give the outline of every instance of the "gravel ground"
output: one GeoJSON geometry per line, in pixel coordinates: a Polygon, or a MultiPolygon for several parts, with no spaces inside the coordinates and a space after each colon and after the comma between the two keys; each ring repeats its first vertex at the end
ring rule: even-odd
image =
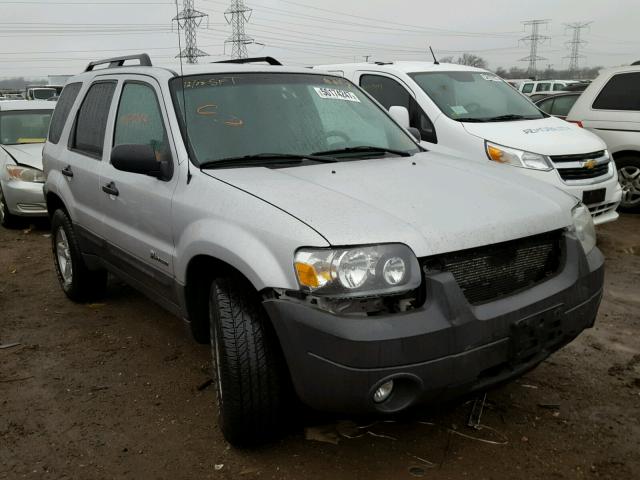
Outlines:
{"type": "Polygon", "coordinates": [[[489,392],[481,423],[487,427],[477,431],[465,426],[471,404],[460,402],[437,408],[420,408],[389,423],[304,413],[281,441],[256,450],[235,450],[226,444],[216,424],[213,389],[205,386],[209,376],[209,348],[195,344],[186,333],[182,323],[133,290],[114,280],[101,304],[77,305],[67,300],[56,282],[50,250],[50,238],[45,227],[11,231],[0,228],[0,345],[20,344],[0,350],[0,479],[24,478],[79,479],[125,478],[146,479],[246,478],[277,479],[407,479],[421,477],[432,479],[580,479],[585,478],[640,479],[640,216],[629,215],[599,229],[599,245],[607,257],[606,293],[595,326],[523,378],[489,392]]]}

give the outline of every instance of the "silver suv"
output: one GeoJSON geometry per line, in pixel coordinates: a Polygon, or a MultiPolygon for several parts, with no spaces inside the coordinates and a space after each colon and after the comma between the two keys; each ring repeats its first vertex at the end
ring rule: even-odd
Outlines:
{"type": "Polygon", "coordinates": [[[125,66],[130,56],[95,62],[68,83],[58,101],[44,155],[46,201],[52,220],[53,254],[60,284],[70,299],[84,302],[103,293],[109,270],[188,322],[196,341],[210,343],[221,429],[233,445],[258,443],[273,435],[296,397],[312,407],[328,411],[390,414],[417,404],[481,390],[526,372],[594,323],[603,289],[603,256],[595,246],[595,231],[587,208],[562,191],[492,164],[451,162],[447,156],[427,152],[366,93],[346,79],[318,71],[282,67],[271,58],[268,65],[231,62],[192,66],[182,74],[152,66],[147,55],[140,55],[139,66],[125,66]]]}

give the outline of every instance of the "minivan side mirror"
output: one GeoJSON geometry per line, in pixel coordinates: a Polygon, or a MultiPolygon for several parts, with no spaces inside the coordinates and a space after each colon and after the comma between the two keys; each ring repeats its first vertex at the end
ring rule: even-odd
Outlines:
{"type": "Polygon", "coordinates": [[[154,148],[150,145],[130,144],[122,144],[113,148],[111,154],[111,164],[118,170],[133,173],[148,175],[160,179],[164,179],[170,176],[168,162],[161,162],[157,160],[154,148]]]}
{"type": "Polygon", "coordinates": [[[410,125],[410,120],[409,113],[406,107],[402,106],[391,106],[389,109],[389,113],[391,117],[405,129],[409,129],[410,125]]]}

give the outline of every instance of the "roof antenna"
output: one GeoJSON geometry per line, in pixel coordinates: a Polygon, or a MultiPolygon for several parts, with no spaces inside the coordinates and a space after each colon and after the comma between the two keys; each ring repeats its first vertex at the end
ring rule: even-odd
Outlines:
{"type": "Polygon", "coordinates": [[[432,55],[434,62],[435,65],[439,65],[440,64],[438,60],[437,60],[435,55],[431,46],[429,46],[429,49],[432,55]]]}
{"type": "MultiPolygon", "coordinates": [[[[185,143],[189,143],[188,128],[187,109],[185,97],[184,84],[184,76],[183,69],[182,52],[180,32],[180,14],[179,9],[178,0],[175,0],[176,10],[176,18],[178,37],[179,51],[179,55],[178,55],[180,63],[181,83],[182,97],[184,113],[185,131],[185,143]]],[[[192,176],[190,169],[190,165],[189,150],[188,145],[184,145],[187,147],[187,184],[191,184],[190,183],[192,176]]]]}

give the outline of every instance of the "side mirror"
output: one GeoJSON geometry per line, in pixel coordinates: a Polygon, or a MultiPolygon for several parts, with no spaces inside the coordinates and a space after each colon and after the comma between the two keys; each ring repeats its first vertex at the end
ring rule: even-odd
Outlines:
{"type": "Polygon", "coordinates": [[[406,107],[402,106],[391,106],[389,109],[389,113],[391,117],[405,129],[409,129],[410,125],[410,120],[409,113],[406,107]]]}
{"type": "Polygon", "coordinates": [[[167,162],[160,162],[156,159],[156,155],[153,147],[149,145],[127,144],[122,144],[113,148],[111,154],[111,164],[118,170],[127,172],[147,175],[161,179],[167,178],[167,162]]]}
{"type": "Polygon", "coordinates": [[[409,127],[408,130],[411,135],[419,142],[421,142],[421,136],[420,132],[417,128],[413,127],[409,127]]]}

